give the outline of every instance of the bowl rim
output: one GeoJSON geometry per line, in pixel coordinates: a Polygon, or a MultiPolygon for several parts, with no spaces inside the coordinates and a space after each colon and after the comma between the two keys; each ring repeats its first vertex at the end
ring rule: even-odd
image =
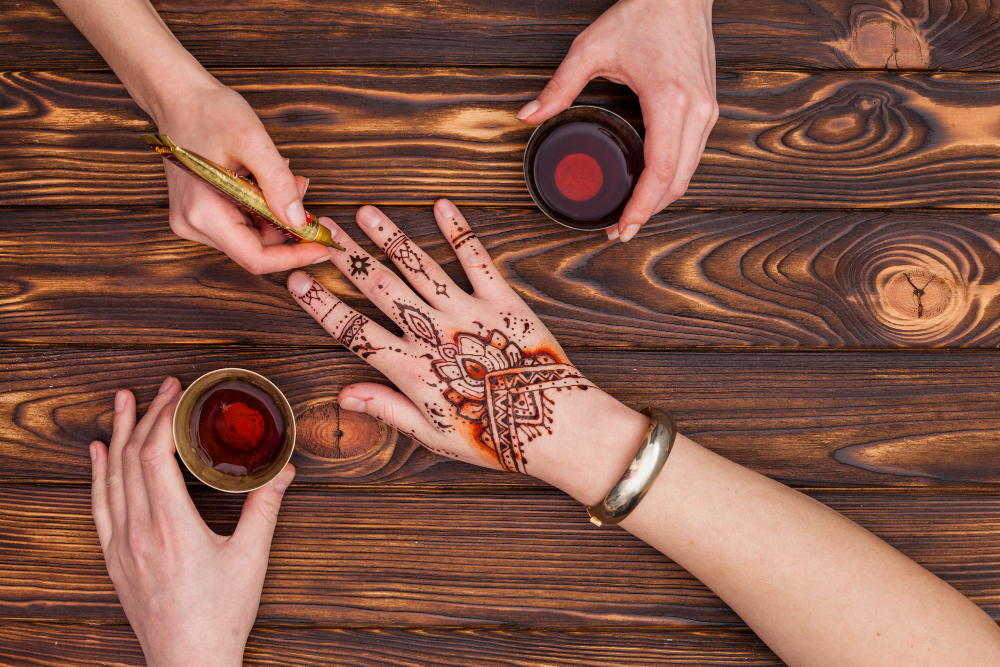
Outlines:
{"type": "MultiPolygon", "coordinates": [[[[619,122],[627,131],[640,148],[644,147],[644,142],[636,129],[628,121],[618,114],[603,107],[592,105],[575,105],[567,108],[535,127],[526,145],[522,161],[522,170],[525,183],[533,202],[540,211],[553,221],[565,227],[579,231],[599,231],[613,225],[615,222],[602,222],[605,218],[587,223],[582,221],[568,221],[555,216],[548,206],[536,195],[535,188],[529,173],[529,157],[535,144],[540,141],[540,135],[559,122],[560,118],[569,112],[576,110],[593,110],[597,112],[619,122]]],[[[637,176],[629,193],[629,198],[638,180],[637,176]]],[[[640,152],[639,159],[643,157],[640,152]]]]}
{"type": "Polygon", "coordinates": [[[294,412],[283,392],[272,382],[261,374],[243,368],[227,367],[205,373],[189,384],[181,395],[174,413],[172,427],[176,450],[185,466],[192,475],[208,487],[227,493],[245,493],[261,488],[277,477],[290,460],[296,445],[296,429],[294,412]],[[208,465],[197,452],[190,433],[190,421],[195,404],[205,393],[219,384],[233,380],[246,381],[264,391],[275,401],[285,421],[285,434],[281,449],[273,461],[262,471],[246,475],[235,475],[221,472],[208,465]]]}

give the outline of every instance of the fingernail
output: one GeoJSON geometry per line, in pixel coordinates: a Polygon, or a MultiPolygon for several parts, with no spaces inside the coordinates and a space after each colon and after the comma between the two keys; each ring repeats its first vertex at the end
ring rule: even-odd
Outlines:
{"type": "Polygon", "coordinates": [[[318,258],[311,263],[313,265],[328,261],[330,258],[329,253],[327,256],[318,258]]]}
{"type": "Polygon", "coordinates": [[[350,411],[361,412],[365,412],[365,401],[355,397],[342,397],[339,401],[340,406],[345,409],[350,411]]]}
{"type": "Polygon", "coordinates": [[[290,225],[296,229],[304,227],[306,223],[305,211],[301,201],[295,200],[286,207],[285,210],[286,216],[290,225]]]}
{"type": "Polygon", "coordinates": [[[295,469],[290,467],[282,471],[276,479],[273,484],[274,489],[279,493],[283,493],[291,483],[295,475],[295,469]]]}
{"type": "Polygon", "coordinates": [[[441,213],[444,215],[454,215],[458,213],[458,210],[454,203],[447,199],[442,199],[437,202],[441,208],[441,213]]]}
{"type": "Polygon", "coordinates": [[[313,279],[307,274],[300,271],[296,271],[289,276],[287,284],[290,291],[297,296],[302,296],[306,294],[312,285],[313,279]]]}
{"type": "Polygon", "coordinates": [[[615,240],[619,238],[620,233],[618,228],[619,227],[615,226],[607,229],[607,235],[609,240],[615,240]]]}
{"type": "Polygon", "coordinates": [[[535,113],[540,108],[541,104],[537,99],[528,103],[520,110],[516,116],[517,120],[523,120],[535,113]]]}
{"type": "Polygon", "coordinates": [[[630,224],[625,227],[624,231],[621,232],[620,237],[620,242],[627,242],[633,238],[640,229],[640,225],[630,224]]]}
{"type": "Polygon", "coordinates": [[[307,191],[311,182],[309,178],[307,178],[305,184],[304,190],[307,191]]]}
{"type": "Polygon", "coordinates": [[[168,387],[171,383],[173,379],[172,377],[168,377],[163,381],[159,387],[158,391],[158,395],[164,393],[168,387]]]}
{"type": "Polygon", "coordinates": [[[92,442],[89,447],[89,452],[91,460],[93,463],[96,459],[96,447],[95,447],[92,442]]]}
{"type": "Polygon", "coordinates": [[[288,158],[284,158],[284,159],[286,166],[289,166],[290,164],[290,159],[288,158]]]}
{"type": "Polygon", "coordinates": [[[377,210],[371,206],[365,206],[358,210],[356,217],[357,222],[362,226],[368,228],[372,228],[381,220],[377,210]]]}
{"type": "Polygon", "coordinates": [[[116,413],[124,409],[127,401],[127,396],[125,392],[121,390],[119,390],[116,392],[114,404],[116,413]]]}

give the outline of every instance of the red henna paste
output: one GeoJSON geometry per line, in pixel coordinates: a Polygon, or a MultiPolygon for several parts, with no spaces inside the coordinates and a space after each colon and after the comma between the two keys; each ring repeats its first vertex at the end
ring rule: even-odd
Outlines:
{"type": "Polygon", "coordinates": [[[196,404],[192,417],[192,433],[196,448],[203,460],[220,472],[231,474],[249,474],[266,466],[278,455],[284,436],[285,425],[279,409],[273,399],[262,389],[241,381],[229,381],[212,388],[196,404]]]}
{"type": "Polygon", "coordinates": [[[573,153],[563,158],[558,164],[555,171],[555,182],[560,192],[568,198],[574,201],[585,201],[593,198],[599,193],[604,181],[603,173],[599,164],[592,156],[582,153],[573,153]]]}

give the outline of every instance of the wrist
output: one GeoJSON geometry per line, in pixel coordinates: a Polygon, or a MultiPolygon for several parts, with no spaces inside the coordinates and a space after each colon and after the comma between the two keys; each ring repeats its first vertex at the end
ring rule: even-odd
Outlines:
{"type": "MultiPolygon", "coordinates": [[[[649,424],[649,419],[596,388],[591,388],[587,393],[588,404],[583,410],[573,410],[568,414],[587,415],[576,423],[564,423],[559,426],[559,438],[547,438],[538,449],[534,450],[529,472],[540,479],[562,490],[585,505],[593,505],[601,501],[614,486],[628,467],[638,450],[649,424]],[[597,392],[596,398],[591,392],[597,392]]],[[[562,419],[569,421],[568,415],[562,419]]]]}
{"type": "Polygon", "coordinates": [[[189,55],[190,60],[181,67],[173,68],[167,72],[160,71],[150,74],[145,80],[142,93],[132,95],[154,121],[159,129],[164,132],[173,125],[183,124],[183,117],[193,111],[198,106],[195,102],[225,87],[189,55]]]}

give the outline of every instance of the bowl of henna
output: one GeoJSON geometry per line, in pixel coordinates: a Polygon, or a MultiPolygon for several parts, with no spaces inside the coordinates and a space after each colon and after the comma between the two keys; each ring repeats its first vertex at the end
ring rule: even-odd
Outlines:
{"type": "Polygon", "coordinates": [[[188,470],[204,484],[221,491],[233,493],[245,493],[264,486],[275,478],[287,464],[294,450],[296,437],[295,420],[291,407],[283,393],[265,377],[246,369],[224,368],[207,373],[191,383],[181,396],[174,415],[173,432],[177,451],[188,470]]]}
{"type": "Polygon", "coordinates": [[[600,230],[617,223],[644,167],[643,142],[634,128],[621,117],[603,108],[590,106],[574,106],[545,121],[536,128],[528,142],[523,163],[525,181],[532,199],[542,212],[558,223],[577,230],[600,230]]]}

